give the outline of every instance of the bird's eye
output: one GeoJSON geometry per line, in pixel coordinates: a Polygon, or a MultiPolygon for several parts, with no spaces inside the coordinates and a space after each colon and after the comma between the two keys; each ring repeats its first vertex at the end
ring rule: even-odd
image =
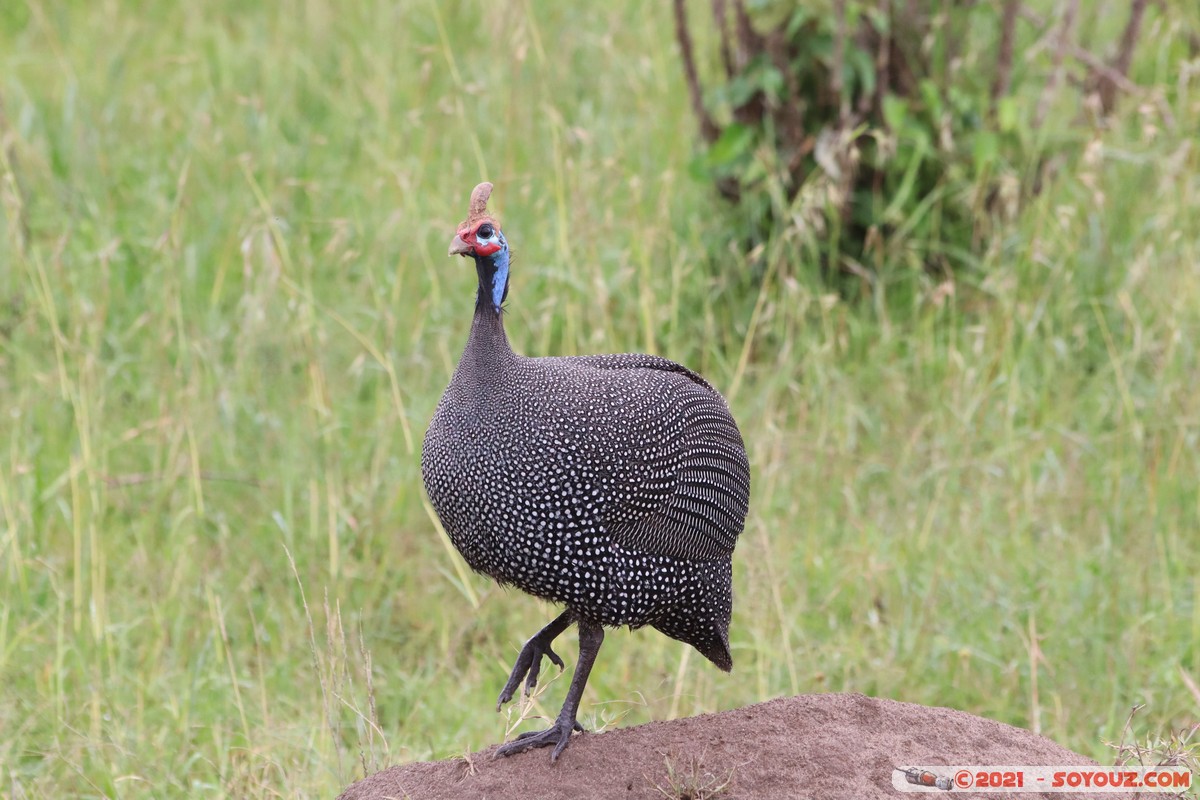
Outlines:
{"type": "Polygon", "coordinates": [[[477,230],[477,236],[482,239],[491,239],[494,233],[494,227],[490,224],[484,224],[477,230]]]}

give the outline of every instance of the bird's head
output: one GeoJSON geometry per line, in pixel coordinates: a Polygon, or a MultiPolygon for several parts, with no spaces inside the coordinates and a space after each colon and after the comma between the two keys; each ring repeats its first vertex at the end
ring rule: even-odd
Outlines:
{"type": "Polygon", "coordinates": [[[449,256],[460,255],[474,259],[479,280],[479,291],[477,295],[477,310],[490,307],[499,311],[507,295],[511,252],[495,218],[488,214],[486,206],[493,187],[491,183],[485,182],[475,187],[471,195],[468,217],[458,228],[449,248],[449,256]]]}
{"type": "Polygon", "coordinates": [[[493,187],[491,183],[485,182],[476,186],[471,195],[468,218],[457,227],[456,234],[449,247],[449,255],[459,255],[477,258],[487,258],[507,249],[507,243],[496,220],[487,211],[486,206],[493,187]]]}

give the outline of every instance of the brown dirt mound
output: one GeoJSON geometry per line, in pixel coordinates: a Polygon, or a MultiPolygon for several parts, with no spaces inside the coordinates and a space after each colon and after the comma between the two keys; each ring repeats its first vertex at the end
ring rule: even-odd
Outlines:
{"type": "MultiPolygon", "coordinates": [[[[782,698],[735,710],[593,734],[577,734],[556,765],[551,763],[548,750],[534,750],[505,759],[492,759],[495,746],[465,758],[393,766],[350,786],[338,800],[431,800],[455,798],[622,798],[837,798],[918,797],[893,788],[893,767],[915,765],[1095,765],[1090,760],[1028,731],[946,708],[934,708],[853,694],[819,694],[782,698]]],[[[953,792],[953,796],[1001,797],[1005,795],[953,792]]],[[[1106,799],[1127,795],[1105,794],[1106,799]]],[[[1075,794],[1045,797],[1081,797],[1075,794]]]]}

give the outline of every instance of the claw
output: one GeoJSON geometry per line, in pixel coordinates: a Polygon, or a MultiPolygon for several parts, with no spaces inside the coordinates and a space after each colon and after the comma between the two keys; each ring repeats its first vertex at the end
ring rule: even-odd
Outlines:
{"type": "Polygon", "coordinates": [[[493,757],[506,757],[539,747],[554,746],[551,756],[551,762],[556,761],[567,745],[574,731],[583,731],[582,726],[575,720],[569,725],[560,720],[555,723],[551,728],[541,731],[533,731],[522,733],[513,741],[499,747],[493,757]]]}
{"type": "Polygon", "coordinates": [[[497,711],[500,711],[503,705],[511,700],[521,680],[525,678],[524,695],[529,696],[535,688],[540,675],[542,658],[546,657],[561,670],[565,668],[563,660],[553,650],[548,642],[544,643],[536,636],[526,642],[518,656],[508,680],[500,693],[497,704],[497,711]]]}
{"type": "Polygon", "coordinates": [[[553,746],[551,761],[555,762],[569,743],[574,732],[584,730],[577,719],[581,696],[604,637],[603,628],[597,623],[584,619],[575,620],[568,610],[528,641],[521,651],[508,681],[501,693],[498,706],[509,699],[522,679],[528,674],[527,688],[534,687],[543,654],[562,669],[562,662],[550,647],[550,642],[572,622],[578,622],[580,641],[579,659],[563,705],[552,727],[543,731],[523,733],[515,740],[499,747],[493,757],[514,755],[536,747],[553,746]]]}
{"type": "MultiPolygon", "coordinates": [[[[540,736],[547,733],[549,731],[529,731],[519,734],[514,740],[514,742],[519,741],[536,736],[540,736]]],[[[576,720],[572,726],[572,730],[582,733],[586,733],[586,729],[576,720]]],[[[557,729],[557,725],[556,723],[555,729],[557,729]]]]}

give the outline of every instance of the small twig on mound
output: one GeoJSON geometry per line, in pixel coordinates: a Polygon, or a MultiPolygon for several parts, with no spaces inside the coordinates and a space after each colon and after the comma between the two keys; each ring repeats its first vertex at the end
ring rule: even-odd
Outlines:
{"type": "Polygon", "coordinates": [[[697,755],[689,755],[683,768],[678,767],[670,754],[662,754],[666,769],[665,784],[661,784],[645,775],[646,780],[660,794],[669,800],[712,800],[723,796],[731,788],[736,767],[732,767],[720,774],[715,774],[704,767],[705,754],[697,755]]]}
{"type": "MultiPolygon", "coordinates": [[[[1166,737],[1149,737],[1143,742],[1139,742],[1131,734],[1133,718],[1145,705],[1141,704],[1132,707],[1122,731],[1120,739],[1116,742],[1104,741],[1105,745],[1116,750],[1115,766],[1125,766],[1135,764],[1139,766],[1164,767],[1184,766],[1193,773],[1200,773],[1200,741],[1193,740],[1200,728],[1200,721],[1177,732],[1172,732],[1166,737]]],[[[1187,795],[1185,791],[1165,796],[1184,799],[1187,795]]]]}

